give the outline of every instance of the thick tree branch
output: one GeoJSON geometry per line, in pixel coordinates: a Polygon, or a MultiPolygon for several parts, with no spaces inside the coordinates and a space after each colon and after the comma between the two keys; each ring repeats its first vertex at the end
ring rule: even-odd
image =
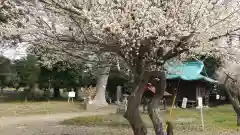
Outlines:
{"type": "Polygon", "coordinates": [[[121,57],[126,64],[127,64],[128,68],[132,70],[133,72],[133,68],[134,70],[132,63],[131,65],[131,61],[130,63],[129,61],[121,51],[118,51],[116,54],[121,57]]]}
{"type": "Polygon", "coordinates": [[[49,1],[45,0],[38,0],[41,2],[49,6],[54,6],[58,9],[62,9],[70,14],[75,14],[80,16],[84,15],[79,11],[77,10],[80,10],[73,7],[74,6],[70,7],[67,7],[54,0],[49,0],[52,2],[50,3],[49,1]]]}
{"type": "Polygon", "coordinates": [[[165,55],[164,55],[162,59],[163,59],[164,63],[165,62],[170,59],[180,55],[185,52],[189,51],[189,49],[181,49],[183,50],[172,52],[174,51],[170,51],[165,55]]]}
{"type": "Polygon", "coordinates": [[[187,49],[189,42],[189,41],[195,34],[195,32],[191,32],[188,36],[185,36],[181,38],[179,42],[175,45],[175,47],[167,52],[162,58],[162,59],[164,62],[164,63],[168,60],[177,56],[178,56],[183,53],[189,51],[188,47],[187,49]]]}
{"type": "Polygon", "coordinates": [[[2,0],[0,3],[0,9],[4,6],[4,2],[7,0],[2,0]]]}
{"type": "Polygon", "coordinates": [[[53,39],[57,39],[55,40],[59,41],[73,43],[80,45],[82,45],[84,49],[85,46],[86,48],[86,43],[93,45],[99,45],[100,50],[107,52],[111,52],[116,53],[119,51],[119,46],[117,41],[114,41],[106,43],[99,41],[95,40],[85,39],[84,40],[78,39],[74,36],[64,35],[53,35],[46,33],[41,33],[44,35],[53,39]]]}
{"type": "Polygon", "coordinates": [[[234,34],[233,32],[239,31],[240,29],[240,28],[235,28],[237,29],[231,30],[231,31],[224,34],[213,37],[212,37],[208,40],[209,42],[220,39],[221,38],[233,35],[234,36],[240,36],[240,34],[234,34]]]}

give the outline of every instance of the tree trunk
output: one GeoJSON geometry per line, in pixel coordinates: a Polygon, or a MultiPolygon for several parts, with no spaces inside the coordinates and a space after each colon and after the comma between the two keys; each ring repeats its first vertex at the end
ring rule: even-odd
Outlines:
{"type": "MultiPolygon", "coordinates": [[[[159,78],[161,80],[156,80],[158,79],[151,80],[151,82],[155,88],[155,94],[150,104],[149,105],[148,110],[149,116],[152,121],[155,130],[155,134],[158,135],[165,135],[164,128],[164,122],[162,118],[161,119],[161,114],[159,106],[160,104],[160,100],[164,99],[163,98],[164,92],[166,88],[166,80],[165,73],[163,72],[153,73],[154,76],[159,78]]],[[[167,135],[173,135],[172,127],[170,122],[168,122],[169,127],[168,125],[167,135]]]]}
{"type": "Polygon", "coordinates": [[[30,84],[29,87],[28,94],[27,92],[27,97],[31,100],[35,100],[35,91],[37,90],[38,86],[38,84],[34,83],[35,84],[30,84]]]}
{"type": "Polygon", "coordinates": [[[93,100],[92,103],[93,104],[100,107],[105,106],[109,105],[108,104],[106,101],[105,92],[106,92],[106,88],[108,80],[110,69],[110,65],[103,65],[103,67],[101,69],[101,73],[97,81],[96,90],[97,91],[96,95],[93,100]]]}
{"type": "Polygon", "coordinates": [[[15,91],[18,92],[20,88],[19,85],[18,88],[17,86],[15,91]]]}
{"type": "Polygon", "coordinates": [[[55,98],[59,98],[60,96],[60,89],[58,88],[54,88],[53,98],[54,97],[55,98]]]}
{"type": "Polygon", "coordinates": [[[25,103],[28,101],[28,95],[29,89],[29,85],[26,87],[24,87],[24,93],[25,99],[24,97],[25,103]]]}
{"type": "Polygon", "coordinates": [[[78,88],[75,87],[74,89],[75,95],[75,100],[78,100],[79,99],[78,94],[78,88]]]}
{"type": "Polygon", "coordinates": [[[228,96],[229,99],[231,104],[232,104],[233,108],[235,111],[237,115],[237,126],[240,126],[240,108],[239,101],[236,101],[238,100],[234,98],[229,90],[226,89],[228,96]]]}
{"type": "Polygon", "coordinates": [[[2,87],[0,87],[0,101],[4,101],[4,91],[2,87]]]}
{"type": "Polygon", "coordinates": [[[238,113],[237,116],[237,126],[240,126],[240,113],[238,113]]]}
{"type": "Polygon", "coordinates": [[[0,96],[3,96],[4,92],[4,88],[1,87],[0,90],[0,96]]]}
{"type": "Polygon", "coordinates": [[[128,100],[128,103],[127,110],[124,115],[124,116],[129,122],[133,130],[134,135],[146,135],[147,133],[147,129],[141,117],[140,116],[139,106],[140,106],[142,95],[144,91],[144,88],[148,81],[149,77],[145,74],[143,74],[140,78],[138,82],[139,83],[135,83],[136,85],[134,91],[130,96],[128,100]]]}
{"type": "Polygon", "coordinates": [[[232,96],[231,90],[229,90],[229,89],[225,87],[226,83],[226,80],[224,85],[225,86],[223,86],[226,91],[226,92],[228,96],[228,98],[230,102],[231,103],[233,108],[235,111],[237,115],[237,126],[240,126],[240,107],[239,103],[240,99],[239,101],[240,98],[240,94],[238,90],[237,96],[239,97],[239,98],[235,98],[233,94],[232,96]]]}

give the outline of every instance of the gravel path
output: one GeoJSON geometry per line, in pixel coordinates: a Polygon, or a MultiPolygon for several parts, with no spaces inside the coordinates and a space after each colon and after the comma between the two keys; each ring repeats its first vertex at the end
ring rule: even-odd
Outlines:
{"type": "MultiPolygon", "coordinates": [[[[105,110],[93,112],[89,112],[71,113],[56,114],[42,115],[27,116],[15,117],[1,117],[0,120],[0,134],[3,135],[73,135],[72,131],[77,132],[77,131],[71,129],[74,128],[70,126],[65,126],[59,125],[59,122],[66,119],[82,116],[86,116],[103,115],[110,113],[111,113],[115,110],[109,109],[111,110],[105,110]]],[[[75,134],[79,134],[83,135],[85,134],[77,133],[75,134]]],[[[74,127],[77,130],[78,130],[78,127],[74,127]]]]}
{"type": "MultiPolygon", "coordinates": [[[[44,115],[25,116],[17,117],[4,117],[0,118],[0,134],[3,135],[131,135],[133,134],[131,129],[125,128],[121,129],[121,128],[99,127],[74,126],[72,126],[60,125],[59,122],[63,120],[75,117],[82,116],[86,116],[103,115],[114,112],[115,110],[111,109],[109,110],[104,110],[97,112],[91,112],[69,113],[58,114],[44,115]]],[[[175,132],[175,135],[216,135],[216,133],[198,132],[193,132],[182,133],[184,132],[175,132]]],[[[218,135],[240,135],[240,133],[227,133],[223,134],[219,133],[218,135]]],[[[154,135],[154,132],[151,130],[149,130],[149,135],[154,135]]]]}

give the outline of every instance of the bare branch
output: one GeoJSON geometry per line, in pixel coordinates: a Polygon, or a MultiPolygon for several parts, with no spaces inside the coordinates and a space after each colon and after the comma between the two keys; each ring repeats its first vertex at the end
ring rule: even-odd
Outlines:
{"type": "Polygon", "coordinates": [[[237,28],[233,30],[232,30],[229,32],[225,33],[225,34],[213,37],[210,38],[209,41],[212,41],[223,38],[224,37],[231,36],[229,35],[234,35],[239,36],[239,34],[234,34],[232,33],[240,30],[240,26],[239,28],[237,28]]]}
{"type": "Polygon", "coordinates": [[[61,3],[54,0],[49,0],[53,3],[49,3],[48,1],[44,0],[39,0],[39,1],[44,3],[48,5],[49,6],[55,6],[57,8],[63,9],[65,11],[71,14],[72,14],[72,13],[80,16],[84,15],[79,11],[80,10],[73,7],[67,7],[62,4],[59,4],[61,3]]]}
{"type": "Polygon", "coordinates": [[[240,11],[240,10],[239,6],[238,9],[232,12],[227,16],[225,18],[221,19],[217,22],[211,25],[210,24],[210,28],[217,25],[218,24],[225,21],[229,18],[233,16],[235,14],[240,11]]]}
{"type": "Polygon", "coordinates": [[[7,0],[2,0],[0,3],[0,9],[4,6],[4,2],[7,0]]]}
{"type": "Polygon", "coordinates": [[[176,52],[170,51],[165,55],[164,55],[162,59],[163,59],[164,63],[168,60],[170,59],[178,56],[181,55],[181,54],[189,51],[189,49],[183,49],[181,50],[176,52]]]}
{"type": "Polygon", "coordinates": [[[178,43],[177,43],[173,49],[168,51],[163,57],[162,60],[165,62],[167,60],[175,57],[178,56],[183,53],[189,51],[189,49],[184,47],[183,45],[187,45],[189,41],[194,35],[195,33],[193,32],[191,33],[187,36],[182,37],[178,43]]]}

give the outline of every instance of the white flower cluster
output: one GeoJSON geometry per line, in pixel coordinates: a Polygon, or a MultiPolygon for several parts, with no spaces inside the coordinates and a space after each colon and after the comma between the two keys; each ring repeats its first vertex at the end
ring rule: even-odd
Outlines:
{"type": "Polygon", "coordinates": [[[166,3],[155,2],[148,0],[131,0],[133,1],[123,0],[118,2],[114,1],[110,1],[93,6],[91,10],[84,10],[84,15],[89,19],[92,32],[94,36],[103,41],[115,40],[119,40],[121,48],[128,48],[127,51],[132,51],[140,46],[140,41],[150,37],[157,37],[156,41],[152,44],[148,44],[148,46],[165,48],[165,52],[173,49],[176,44],[168,44],[165,42],[161,42],[166,40],[179,41],[183,36],[187,36],[192,32],[196,33],[189,43],[181,47],[184,48],[189,48],[191,52],[208,52],[213,49],[217,48],[217,46],[208,41],[210,38],[216,36],[226,33],[240,26],[239,19],[239,11],[240,9],[238,0],[232,0],[226,3],[222,1],[216,1],[212,0],[208,1],[204,0],[183,0],[169,1],[166,3]]]}
{"type": "Polygon", "coordinates": [[[34,7],[30,2],[24,2],[20,7],[30,13],[25,12],[24,23],[25,27],[16,29],[15,22],[9,23],[7,27],[0,26],[5,32],[4,35],[16,33],[31,33],[30,37],[25,36],[30,40],[39,41],[39,45],[49,48],[54,47],[60,50],[64,49],[75,54],[80,55],[87,51],[91,52],[96,52],[106,44],[105,48],[109,52],[121,52],[126,60],[134,65],[137,59],[147,59],[152,65],[157,59],[161,59],[172,51],[176,53],[185,50],[191,53],[180,57],[187,57],[191,54],[209,53],[211,51],[217,52],[221,52],[218,45],[211,41],[211,39],[217,40],[217,39],[237,31],[234,30],[240,27],[240,18],[239,14],[240,6],[239,0],[220,0],[171,0],[167,1],[155,0],[102,0],[98,2],[91,0],[83,2],[72,0],[41,0],[46,1],[34,7]],[[88,41],[92,40],[101,42],[101,45],[94,42],[86,42],[86,37],[88,41]],[[141,46],[146,52],[142,54],[140,50],[141,46]],[[184,38],[192,34],[191,38],[184,40],[184,38]],[[143,56],[139,57],[140,53],[143,56]]]}

